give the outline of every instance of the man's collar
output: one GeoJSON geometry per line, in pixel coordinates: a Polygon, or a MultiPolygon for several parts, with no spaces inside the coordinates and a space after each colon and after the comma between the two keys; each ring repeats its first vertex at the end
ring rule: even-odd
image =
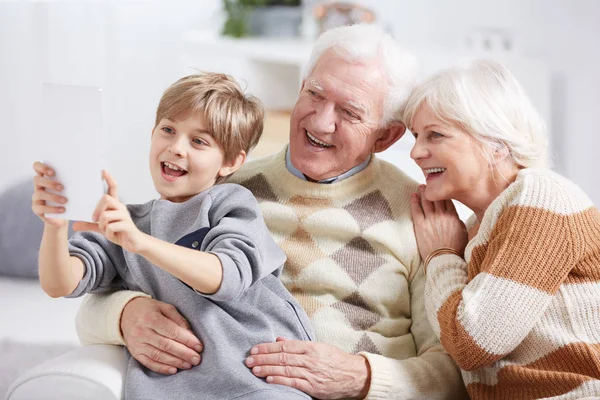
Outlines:
{"type": "Polygon", "coordinates": [[[360,172],[366,168],[371,158],[370,154],[365,161],[346,172],[336,177],[329,178],[317,181],[310,178],[305,175],[295,167],[293,165],[291,161],[289,146],[286,152],[286,166],[289,172],[300,179],[312,182],[327,184],[338,182],[342,180],[350,177],[360,172]]]}

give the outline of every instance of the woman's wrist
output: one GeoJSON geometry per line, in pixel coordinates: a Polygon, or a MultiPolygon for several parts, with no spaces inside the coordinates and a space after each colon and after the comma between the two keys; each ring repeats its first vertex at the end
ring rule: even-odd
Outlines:
{"type": "Polygon", "coordinates": [[[424,271],[426,274],[427,268],[432,259],[436,257],[437,256],[444,254],[453,254],[459,256],[458,252],[452,248],[450,247],[441,247],[436,249],[429,253],[429,255],[425,258],[424,263],[424,271]]]}

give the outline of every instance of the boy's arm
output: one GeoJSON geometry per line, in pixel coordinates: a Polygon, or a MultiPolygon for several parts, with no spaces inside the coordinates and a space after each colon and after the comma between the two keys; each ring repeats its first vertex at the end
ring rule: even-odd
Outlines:
{"type": "Polygon", "coordinates": [[[58,227],[52,226],[45,224],[42,240],[40,245],[39,258],[39,276],[42,289],[51,297],[60,297],[69,295],[76,289],[84,274],[85,269],[82,261],[76,257],[70,256],[68,246],[68,225],[64,224],[58,227]]]}
{"type": "Polygon", "coordinates": [[[223,275],[222,266],[218,257],[213,254],[188,248],[174,244],[146,235],[143,246],[138,253],[153,264],[165,270],[196,290],[205,294],[213,294],[218,291],[222,281],[223,275]]]}
{"type": "Polygon", "coordinates": [[[273,240],[265,224],[254,196],[246,188],[232,184],[215,188],[205,200],[211,202],[209,211],[210,229],[201,244],[200,251],[174,244],[146,235],[138,253],[152,263],[170,273],[203,295],[211,295],[215,300],[227,301],[237,297],[255,282],[272,273],[282,266],[285,261],[285,255],[273,240]]]}

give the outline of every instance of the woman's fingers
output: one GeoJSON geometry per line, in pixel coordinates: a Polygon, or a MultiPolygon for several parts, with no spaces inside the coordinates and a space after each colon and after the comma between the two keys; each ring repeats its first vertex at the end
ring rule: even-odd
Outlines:
{"type": "Polygon", "coordinates": [[[452,200],[451,201],[450,199],[445,201],[446,205],[446,210],[451,213],[454,214],[458,215],[458,213],[454,204],[452,200]]]}
{"type": "Polygon", "coordinates": [[[425,185],[420,185],[419,188],[421,204],[425,217],[435,212],[434,206],[432,202],[427,200],[424,195],[425,189],[425,185]]]}
{"type": "Polygon", "coordinates": [[[415,223],[419,223],[424,219],[424,215],[423,210],[421,206],[420,195],[419,193],[414,193],[411,195],[410,202],[410,207],[412,218],[415,223]]]}

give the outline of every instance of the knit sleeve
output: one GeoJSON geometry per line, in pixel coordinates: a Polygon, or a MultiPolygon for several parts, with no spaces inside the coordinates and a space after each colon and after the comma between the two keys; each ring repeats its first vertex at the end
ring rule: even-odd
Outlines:
{"type": "Polygon", "coordinates": [[[411,331],[416,348],[417,356],[400,360],[368,353],[359,353],[368,359],[371,371],[371,384],[369,393],[365,400],[394,399],[468,399],[459,369],[442,347],[427,320],[425,311],[424,296],[425,278],[421,264],[410,283],[412,324],[411,331]]]}
{"type": "Polygon", "coordinates": [[[444,255],[434,258],[429,265],[426,294],[428,317],[445,348],[463,370],[473,370],[488,365],[512,352],[529,333],[545,311],[572,267],[579,251],[574,231],[568,219],[575,209],[571,196],[560,187],[542,179],[532,180],[523,183],[509,198],[490,231],[489,240],[475,245],[472,250],[469,265],[458,256],[444,255]],[[468,271],[474,271],[472,279],[468,281],[468,271]]]}
{"type": "Polygon", "coordinates": [[[85,345],[96,344],[102,344],[125,345],[120,328],[121,316],[126,305],[135,298],[140,297],[150,298],[150,296],[142,292],[138,292],[122,290],[123,291],[112,292],[100,294],[94,294],[86,296],[81,304],[76,317],[76,330],[81,343],[85,345]]]}

